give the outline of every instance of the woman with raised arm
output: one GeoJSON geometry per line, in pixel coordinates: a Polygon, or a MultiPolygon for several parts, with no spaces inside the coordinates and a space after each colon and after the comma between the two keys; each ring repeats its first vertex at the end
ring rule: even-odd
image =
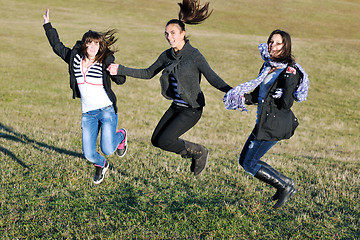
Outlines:
{"type": "Polygon", "coordinates": [[[256,125],[245,144],[240,155],[239,160],[240,165],[249,173],[256,178],[278,189],[272,199],[277,201],[273,207],[278,208],[284,205],[296,192],[293,179],[287,177],[276,170],[266,163],[260,160],[266,152],[279,141],[283,139],[289,139],[294,133],[295,129],[298,125],[298,121],[291,110],[294,100],[298,102],[305,100],[308,92],[309,84],[308,76],[298,63],[296,63],[291,52],[291,40],[290,36],[287,32],[279,30],[274,30],[270,35],[266,44],[260,44],[259,48],[261,56],[265,61],[257,78],[248,82],[241,84],[228,92],[224,97],[225,107],[228,109],[238,109],[241,111],[247,111],[245,104],[258,104],[256,125]],[[246,94],[253,90],[250,94],[246,94]]]}
{"type": "Polygon", "coordinates": [[[183,157],[192,159],[191,170],[195,175],[199,175],[206,167],[209,152],[204,146],[181,139],[180,137],[197,123],[201,117],[205,103],[204,95],[199,85],[202,73],[210,84],[221,91],[226,92],[232,88],[220,78],[211,68],[202,54],[195,48],[190,45],[190,41],[186,37],[185,24],[199,24],[209,17],[212,11],[209,11],[209,2],[201,6],[198,0],[184,0],[179,5],[180,7],[179,18],[170,20],[165,27],[165,37],[171,48],[163,52],[151,66],[145,69],[136,69],[114,64],[110,66],[109,70],[111,74],[127,75],[136,78],[151,79],[162,70],[162,74],[160,80],[162,95],[167,99],[171,100],[172,104],[162,117],[154,131],[151,140],[153,145],[167,151],[173,152],[179,154],[183,157]]]}
{"type": "Polygon", "coordinates": [[[115,30],[110,30],[103,33],[90,30],[84,34],[81,41],[77,41],[75,45],[72,49],[65,46],[60,40],[56,29],[51,26],[49,14],[49,8],[43,16],[45,32],[53,51],[67,63],[70,76],[70,84],[73,94],[73,99],[81,97],[82,118],[81,122],[83,151],[84,157],[94,165],[96,169],[93,181],[96,184],[101,183],[104,178],[105,173],[109,167],[109,162],[100,154],[96,150],[96,144],[99,131],[101,128],[101,146],[102,152],[106,155],[113,154],[117,149],[117,153],[120,157],[124,156],[127,150],[127,133],[123,128],[116,132],[118,120],[116,101],[116,97],[114,93],[111,89],[111,80],[119,85],[125,82],[125,76],[111,76],[106,69],[115,59],[113,55],[115,51],[109,48],[118,40],[114,36],[115,30]]]}

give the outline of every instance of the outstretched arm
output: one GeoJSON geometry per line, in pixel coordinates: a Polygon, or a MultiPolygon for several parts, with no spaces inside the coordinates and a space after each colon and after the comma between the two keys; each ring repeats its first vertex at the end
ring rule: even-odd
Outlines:
{"type": "Polygon", "coordinates": [[[206,60],[204,56],[200,53],[199,53],[195,61],[195,62],[197,65],[199,70],[205,77],[210,84],[214,87],[221,91],[225,92],[225,93],[232,89],[232,87],[230,86],[221,78],[214,72],[206,60]]]}
{"type": "Polygon", "coordinates": [[[120,75],[131,76],[131,77],[143,79],[151,79],[165,67],[158,61],[156,61],[155,63],[148,68],[144,69],[129,68],[122,65],[116,64],[112,64],[106,69],[111,73],[109,74],[113,76],[120,75]]]}
{"type": "Polygon", "coordinates": [[[110,75],[121,75],[130,76],[135,78],[146,79],[151,79],[163,69],[164,70],[166,57],[165,56],[165,52],[163,52],[153,64],[149,67],[145,69],[143,69],[129,68],[122,65],[115,64],[111,64],[107,69],[109,71],[110,75]]]}
{"type": "Polygon", "coordinates": [[[63,45],[63,43],[61,42],[57,32],[55,28],[53,28],[50,22],[50,11],[48,8],[43,16],[44,21],[44,25],[43,25],[46,35],[51,46],[54,52],[66,62],[69,63],[70,61],[70,55],[71,49],[63,45]]]}

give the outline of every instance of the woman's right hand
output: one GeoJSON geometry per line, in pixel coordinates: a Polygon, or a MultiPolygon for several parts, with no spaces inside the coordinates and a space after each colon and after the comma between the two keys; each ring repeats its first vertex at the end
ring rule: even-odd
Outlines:
{"type": "Polygon", "coordinates": [[[50,10],[48,8],[43,16],[44,21],[44,25],[45,24],[50,22],[50,20],[49,17],[50,19],[49,14],[50,10]]]}

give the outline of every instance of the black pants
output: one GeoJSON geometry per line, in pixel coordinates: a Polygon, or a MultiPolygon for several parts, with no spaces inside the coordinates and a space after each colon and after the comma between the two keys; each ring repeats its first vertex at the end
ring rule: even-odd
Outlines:
{"type": "Polygon", "coordinates": [[[183,140],[178,138],[194,126],[198,122],[201,117],[203,111],[203,107],[197,108],[192,108],[182,107],[175,104],[172,104],[162,117],[154,131],[152,136],[151,141],[153,145],[167,151],[173,152],[178,154],[185,149],[185,145],[183,140]]]}

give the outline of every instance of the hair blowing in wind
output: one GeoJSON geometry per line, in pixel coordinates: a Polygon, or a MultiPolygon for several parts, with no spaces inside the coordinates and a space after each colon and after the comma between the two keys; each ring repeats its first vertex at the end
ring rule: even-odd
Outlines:
{"type": "Polygon", "coordinates": [[[115,37],[115,33],[117,33],[117,29],[111,29],[104,32],[98,32],[90,30],[84,34],[82,38],[82,42],[80,47],[82,52],[83,52],[84,56],[87,56],[86,49],[86,44],[95,40],[99,42],[99,51],[95,57],[95,61],[99,62],[103,62],[109,55],[113,54],[118,51],[114,48],[111,48],[118,39],[115,37]]]}
{"type": "Polygon", "coordinates": [[[209,2],[205,3],[202,7],[199,0],[183,0],[183,2],[182,3],[178,3],[180,7],[179,17],[179,21],[180,20],[187,24],[198,24],[202,22],[208,18],[211,14],[213,10],[209,10],[209,2]]]}

